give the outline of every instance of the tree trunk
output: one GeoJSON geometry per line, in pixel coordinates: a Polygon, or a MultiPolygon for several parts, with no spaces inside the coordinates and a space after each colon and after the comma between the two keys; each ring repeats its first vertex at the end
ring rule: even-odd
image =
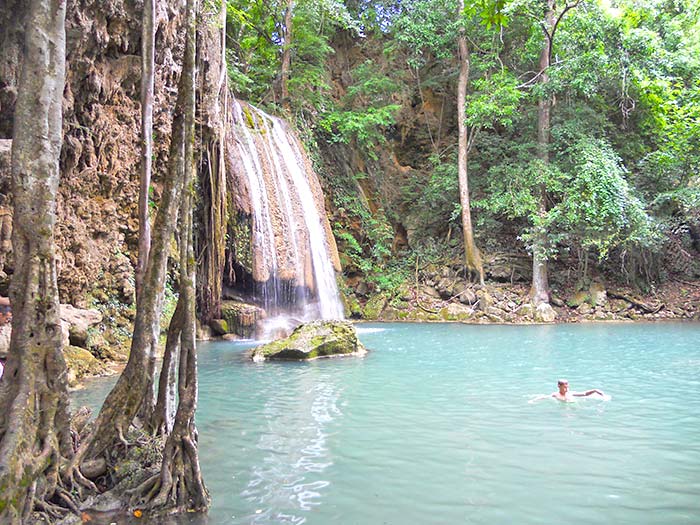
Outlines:
{"type": "Polygon", "coordinates": [[[136,282],[136,294],[139,295],[144,277],[150,246],[149,194],[151,178],[153,149],[152,144],[154,81],[154,62],[155,30],[154,26],[155,12],[155,0],[144,0],[144,8],[142,20],[141,91],[141,165],[139,202],[138,206],[139,228],[138,258],[135,278],[136,282]]]}
{"type": "Polygon", "coordinates": [[[148,492],[142,496],[146,508],[157,511],[180,512],[204,511],[209,507],[210,499],[202,478],[197,449],[197,434],[194,418],[196,409],[198,390],[196,347],[195,278],[196,272],[193,245],[193,220],[192,207],[195,167],[194,163],[195,135],[194,113],[195,109],[195,78],[196,0],[187,0],[187,39],[185,61],[182,75],[186,80],[181,85],[186,91],[186,144],[184,157],[185,187],[181,211],[180,261],[180,289],[179,304],[182,312],[180,330],[180,356],[178,386],[179,401],[173,428],[166,441],[160,475],[142,487],[148,492]]]}
{"type": "MultiPolygon", "coordinates": [[[[140,187],[138,208],[139,224],[138,258],[135,275],[137,300],[141,292],[148,259],[151,241],[151,232],[149,214],[149,205],[153,150],[152,143],[154,84],[154,78],[155,60],[154,56],[155,38],[155,0],[144,0],[142,23],[141,86],[141,162],[140,187]]],[[[156,401],[152,379],[155,375],[156,347],[155,342],[148,351],[149,355],[147,376],[149,380],[149,384],[146,389],[146,395],[142,404],[140,412],[142,421],[149,421],[156,401]]]]}
{"type": "MultiPolygon", "coordinates": [[[[460,201],[462,209],[462,223],[466,265],[470,273],[478,274],[479,284],[484,285],[484,272],[480,253],[475,243],[471,218],[468,178],[468,157],[469,147],[468,132],[466,124],[466,106],[467,89],[470,66],[470,56],[466,37],[464,33],[464,28],[460,28],[458,40],[458,53],[460,65],[457,100],[459,141],[458,152],[458,174],[460,201]]],[[[460,0],[458,16],[461,19],[464,8],[464,0],[460,0]]]]}
{"type": "Polygon", "coordinates": [[[15,268],[10,291],[13,310],[12,334],[8,361],[0,387],[0,523],[22,523],[34,507],[35,500],[46,501],[45,509],[60,507],[47,503],[57,490],[58,469],[61,461],[70,458],[72,451],[69,424],[66,367],[62,352],[62,337],[56,276],[55,250],[53,237],[56,219],[56,196],[59,179],[59,158],[62,142],[62,106],[65,77],[65,0],[31,0],[26,31],[23,64],[15,109],[12,157],[12,177],[14,201],[14,227],[12,239],[15,256],[15,268]]]}
{"type": "Polygon", "coordinates": [[[97,418],[93,431],[78,453],[76,461],[82,460],[85,456],[96,457],[119,440],[124,440],[124,436],[135,416],[143,400],[149,385],[149,367],[150,349],[158,339],[170,240],[174,232],[184,180],[184,166],[182,160],[185,149],[185,107],[192,95],[186,75],[182,75],[179,85],[177,101],[174,109],[168,169],[154,226],[153,236],[142,291],[138,299],[131,349],[126,367],[112,390],[107,397],[97,418]]]}
{"type": "Polygon", "coordinates": [[[287,5],[284,22],[284,30],[283,51],[280,72],[281,101],[284,108],[289,106],[288,79],[291,66],[291,60],[293,25],[293,18],[294,0],[287,0],[287,5]]]}
{"type": "MultiPolygon", "coordinates": [[[[536,223],[533,244],[533,275],[530,295],[532,303],[536,306],[543,303],[549,303],[550,298],[547,263],[547,233],[544,226],[536,223]]],[[[545,166],[549,163],[550,126],[552,101],[551,95],[545,93],[538,102],[537,155],[545,166]]],[[[550,66],[551,48],[556,21],[554,0],[547,0],[547,10],[545,15],[544,44],[540,56],[540,72],[539,83],[546,87],[549,81],[547,70],[550,66]]],[[[547,194],[546,189],[543,184],[539,189],[538,215],[542,220],[547,212],[547,194]]]]}
{"type": "Polygon", "coordinates": [[[169,434],[172,430],[175,413],[175,392],[180,349],[180,343],[184,312],[183,302],[179,296],[177,304],[169,325],[159,382],[158,394],[150,425],[154,435],[160,434],[165,435],[169,434]]]}
{"type": "Polygon", "coordinates": [[[206,323],[221,316],[222,278],[224,270],[227,217],[227,199],[225,157],[225,136],[228,119],[228,111],[225,52],[226,3],[222,2],[218,23],[207,19],[218,15],[204,13],[205,23],[200,26],[200,37],[198,41],[200,101],[199,115],[200,127],[198,131],[201,147],[198,178],[200,198],[197,205],[196,227],[195,250],[197,261],[197,306],[201,322],[206,323]]]}

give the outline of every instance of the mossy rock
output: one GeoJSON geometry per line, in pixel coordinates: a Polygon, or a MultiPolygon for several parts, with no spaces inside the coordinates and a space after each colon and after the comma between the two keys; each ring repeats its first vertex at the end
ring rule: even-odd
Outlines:
{"type": "Polygon", "coordinates": [[[257,306],[241,302],[233,301],[222,301],[221,314],[222,318],[226,323],[227,333],[235,333],[243,337],[251,337],[254,333],[258,321],[264,317],[264,311],[257,306]]]}
{"type": "Polygon", "coordinates": [[[71,386],[75,385],[79,379],[86,376],[102,374],[105,370],[105,365],[87,350],[76,346],[66,346],[63,351],[68,370],[68,381],[71,386]]]}
{"type": "Polygon", "coordinates": [[[567,305],[572,308],[576,308],[585,303],[590,303],[591,299],[590,294],[586,291],[580,291],[576,293],[566,301],[567,305]]]}
{"type": "Polygon", "coordinates": [[[349,355],[362,355],[366,354],[366,349],[357,338],[356,330],[349,322],[341,321],[315,321],[311,323],[301,325],[295,329],[289,337],[256,347],[251,352],[252,359],[257,362],[271,359],[280,360],[309,360],[326,357],[349,355]]]}
{"type": "Polygon", "coordinates": [[[224,319],[212,319],[209,324],[209,326],[212,330],[215,335],[220,336],[226,335],[229,331],[229,327],[228,322],[224,319]]]}
{"type": "Polygon", "coordinates": [[[380,294],[372,297],[365,305],[363,311],[363,318],[369,320],[378,320],[386,306],[388,301],[386,297],[382,294],[380,294]]]}
{"type": "Polygon", "coordinates": [[[362,307],[357,298],[354,294],[350,294],[343,297],[343,301],[345,313],[347,317],[354,318],[358,319],[362,317],[362,307]]]}

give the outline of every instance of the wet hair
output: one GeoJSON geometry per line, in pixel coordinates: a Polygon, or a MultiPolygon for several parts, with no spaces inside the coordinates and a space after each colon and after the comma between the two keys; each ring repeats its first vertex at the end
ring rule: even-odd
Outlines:
{"type": "Polygon", "coordinates": [[[559,379],[557,383],[559,385],[564,385],[564,384],[568,385],[568,380],[564,379],[559,379]]]}

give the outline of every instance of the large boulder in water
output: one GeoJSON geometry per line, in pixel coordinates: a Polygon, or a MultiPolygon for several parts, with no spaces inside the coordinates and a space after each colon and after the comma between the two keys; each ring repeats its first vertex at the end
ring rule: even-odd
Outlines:
{"type": "Polygon", "coordinates": [[[349,322],[341,321],[315,321],[311,323],[301,325],[294,330],[290,336],[258,347],[252,350],[251,354],[254,361],[258,362],[270,359],[309,360],[324,357],[351,355],[362,355],[366,354],[366,349],[358,339],[355,328],[349,322]]]}

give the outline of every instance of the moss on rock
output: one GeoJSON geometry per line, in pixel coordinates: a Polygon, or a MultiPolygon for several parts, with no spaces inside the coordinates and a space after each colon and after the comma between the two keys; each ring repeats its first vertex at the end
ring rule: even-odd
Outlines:
{"type": "Polygon", "coordinates": [[[322,357],[327,357],[343,355],[363,355],[367,351],[358,339],[355,329],[349,322],[341,321],[316,321],[308,324],[301,325],[294,330],[290,336],[255,348],[251,351],[251,356],[254,361],[262,361],[270,359],[310,360],[322,357]]]}
{"type": "Polygon", "coordinates": [[[365,305],[363,311],[363,318],[369,320],[375,320],[379,319],[386,306],[388,301],[386,296],[382,294],[378,294],[369,299],[369,300],[365,305]]]}
{"type": "Polygon", "coordinates": [[[73,346],[66,346],[63,351],[69,373],[68,374],[69,385],[74,386],[80,378],[90,375],[99,375],[105,371],[105,365],[89,352],[89,351],[79,347],[73,346]]]}
{"type": "Polygon", "coordinates": [[[226,324],[227,333],[235,333],[243,337],[249,337],[253,335],[256,327],[257,321],[263,318],[264,314],[263,310],[256,306],[242,302],[232,301],[223,301],[221,308],[221,315],[226,324]]]}

